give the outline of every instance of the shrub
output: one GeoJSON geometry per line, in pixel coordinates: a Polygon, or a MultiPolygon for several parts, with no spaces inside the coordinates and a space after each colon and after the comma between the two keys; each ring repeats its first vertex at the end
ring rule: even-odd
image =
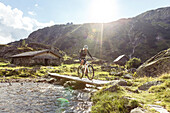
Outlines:
{"type": "Polygon", "coordinates": [[[134,71],[133,77],[138,77],[137,73],[135,72],[134,71]]]}
{"type": "Polygon", "coordinates": [[[127,108],[126,109],[126,105],[128,105],[128,100],[124,98],[120,97],[117,95],[110,92],[107,92],[101,95],[95,95],[95,97],[93,99],[94,105],[92,107],[92,111],[90,112],[95,113],[113,113],[111,112],[120,113],[125,113],[129,112],[127,108]]]}
{"type": "Polygon", "coordinates": [[[168,81],[165,81],[165,85],[166,87],[170,87],[170,80],[166,80],[168,81]]]}
{"type": "Polygon", "coordinates": [[[170,74],[166,73],[164,74],[163,74],[158,78],[162,79],[167,80],[169,79],[170,81],[170,74]]]}
{"type": "Polygon", "coordinates": [[[130,100],[129,103],[129,105],[132,109],[138,107],[139,106],[139,102],[136,100],[130,100]]]}
{"type": "Polygon", "coordinates": [[[138,68],[140,66],[141,62],[142,61],[138,58],[134,58],[136,57],[133,58],[126,62],[126,66],[128,69],[133,68],[138,68]]]}
{"type": "Polygon", "coordinates": [[[124,96],[125,93],[122,87],[120,86],[114,85],[116,87],[112,87],[114,86],[112,85],[108,86],[106,86],[101,89],[95,93],[93,94],[91,98],[93,103],[92,110],[91,112],[94,113],[129,113],[131,109],[135,108],[136,107],[140,106],[139,102],[136,100],[130,100],[128,97],[124,96]],[[112,88],[112,90],[107,90],[105,89],[109,89],[112,88]]]}

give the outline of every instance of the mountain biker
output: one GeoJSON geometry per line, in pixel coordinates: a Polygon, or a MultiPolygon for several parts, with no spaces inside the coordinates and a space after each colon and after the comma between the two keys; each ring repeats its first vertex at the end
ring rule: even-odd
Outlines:
{"type": "Polygon", "coordinates": [[[86,62],[86,57],[87,53],[93,60],[93,58],[89,51],[88,50],[88,46],[86,45],[84,45],[83,49],[80,50],[80,66],[84,65],[86,62]]]}

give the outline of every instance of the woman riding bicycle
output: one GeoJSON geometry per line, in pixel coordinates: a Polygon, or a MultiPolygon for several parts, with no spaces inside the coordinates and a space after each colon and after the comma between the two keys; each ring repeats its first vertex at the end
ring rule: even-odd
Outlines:
{"type": "Polygon", "coordinates": [[[88,63],[88,61],[86,64],[86,58],[87,54],[93,59],[89,51],[88,52],[88,47],[86,44],[82,50],[80,50],[80,62],[81,62],[79,67],[78,68],[78,76],[81,78],[83,78],[84,73],[86,77],[87,76],[88,79],[91,80],[93,79],[94,75],[94,71],[93,66],[88,63]],[[83,68],[82,65],[85,65],[83,68]]]}
{"type": "Polygon", "coordinates": [[[88,50],[88,46],[86,45],[84,45],[84,48],[80,50],[80,58],[79,56],[80,62],[80,66],[84,65],[86,63],[86,59],[87,53],[93,60],[92,56],[88,50]]]}

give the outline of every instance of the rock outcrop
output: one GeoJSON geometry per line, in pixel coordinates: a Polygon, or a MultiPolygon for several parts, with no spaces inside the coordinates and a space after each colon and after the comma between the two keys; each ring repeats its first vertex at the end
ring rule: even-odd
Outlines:
{"type": "Polygon", "coordinates": [[[155,77],[160,75],[164,73],[170,73],[170,47],[169,49],[162,51],[157,54],[148,60],[137,69],[137,72],[138,76],[144,76],[155,77]]]}
{"type": "Polygon", "coordinates": [[[64,87],[71,87],[75,90],[76,89],[84,89],[86,86],[86,84],[80,82],[72,81],[68,81],[64,83],[64,87]]]}
{"type": "Polygon", "coordinates": [[[138,87],[139,90],[147,90],[152,86],[158,85],[162,84],[162,81],[150,81],[152,82],[147,82],[144,84],[138,87]]]}
{"type": "Polygon", "coordinates": [[[146,113],[140,109],[142,108],[135,108],[133,109],[132,109],[130,113],[146,113]]]}

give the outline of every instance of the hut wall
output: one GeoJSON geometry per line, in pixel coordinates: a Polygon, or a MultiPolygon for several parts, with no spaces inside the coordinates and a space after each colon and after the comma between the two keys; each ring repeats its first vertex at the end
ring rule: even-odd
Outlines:
{"type": "Polygon", "coordinates": [[[60,65],[61,63],[61,58],[58,57],[50,53],[46,53],[37,55],[33,58],[35,63],[35,64],[46,65],[60,65]]]}
{"type": "Polygon", "coordinates": [[[126,57],[124,57],[119,60],[113,63],[123,66],[124,66],[129,59],[126,57]]]}
{"type": "Polygon", "coordinates": [[[45,65],[44,59],[38,58],[32,60],[35,62],[32,64],[37,65],[45,65]]]}
{"type": "Polygon", "coordinates": [[[60,59],[54,59],[50,60],[50,65],[58,65],[56,66],[61,65],[60,59]]]}
{"type": "Polygon", "coordinates": [[[128,58],[127,57],[123,57],[119,62],[120,65],[125,65],[128,60],[128,58]]]}
{"type": "Polygon", "coordinates": [[[25,66],[40,65],[61,65],[61,58],[60,58],[56,56],[51,53],[42,53],[44,54],[39,54],[33,57],[19,57],[15,58],[17,57],[12,58],[11,64],[12,63],[18,65],[25,66]]]}
{"type": "Polygon", "coordinates": [[[32,65],[34,62],[31,57],[23,57],[19,58],[12,58],[12,63],[17,65],[26,66],[32,65]]]}

